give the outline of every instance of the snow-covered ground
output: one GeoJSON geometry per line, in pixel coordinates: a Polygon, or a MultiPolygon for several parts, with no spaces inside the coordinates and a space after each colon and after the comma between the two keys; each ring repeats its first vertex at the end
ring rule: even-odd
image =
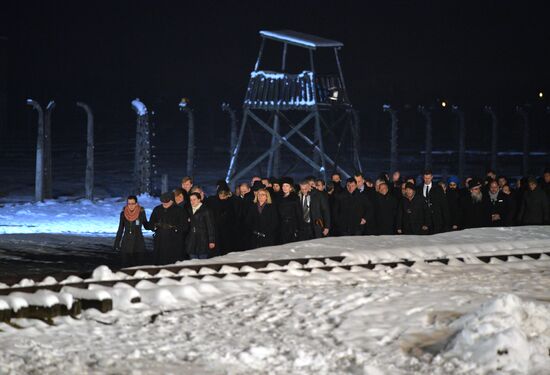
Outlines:
{"type": "MultiPolygon", "coordinates": [[[[115,373],[264,374],[491,374],[512,373],[547,374],[550,367],[550,257],[543,255],[539,261],[525,257],[514,262],[492,261],[491,265],[478,262],[472,255],[508,254],[550,251],[550,227],[532,227],[478,229],[427,237],[400,236],[329,238],[231,254],[201,263],[345,255],[348,264],[370,261],[463,257],[467,262],[451,261],[448,266],[418,262],[412,267],[361,269],[307,272],[299,270],[266,274],[254,272],[243,278],[229,274],[222,280],[207,276],[201,280],[185,278],[180,282],[167,279],[155,284],[145,280],[132,289],[121,283],[105,290],[114,297],[115,309],[105,315],[89,309],[79,319],[56,318],[54,327],[38,321],[14,320],[23,330],[0,324],[0,373],[115,373]],[[141,296],[141,304],[128,304],[128,297],[137,293],[141,296]]],[[[96,274],[104,278],[109,272],[101,268],[96,274]]]]}

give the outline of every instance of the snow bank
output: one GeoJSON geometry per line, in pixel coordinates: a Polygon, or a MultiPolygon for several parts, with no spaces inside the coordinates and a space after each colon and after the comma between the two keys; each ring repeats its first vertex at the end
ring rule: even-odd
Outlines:
{"type": "Polygon", "coordinates": [[[474,363],[479,372],[484,373],[508,372],[529,373],[544,369],[550,369],[550,307],[525,301],[512,294],[507,294],[491,300],[454,322],[450,327],[456,331],[440,355],[441,359],[446,360],[457,358],[465,362],[474,363]]]}
{"type": "MultiPolygon", "coordinates": [[[[0,208],[0,234],[24,234],[47,233],[92,235],[107,235],[111,236],[117,232],[120,214],[126,203],[125,198],[116,198],[101,199],[93,202],[85,199],[74,200],[63,198],[42,202],[19,204],[6,204],[0,208]]],[[[156,205],[160,204],[157,198],[142,194],[138,199],[140,204],[144,207],[148,216],[156,205]]]]}

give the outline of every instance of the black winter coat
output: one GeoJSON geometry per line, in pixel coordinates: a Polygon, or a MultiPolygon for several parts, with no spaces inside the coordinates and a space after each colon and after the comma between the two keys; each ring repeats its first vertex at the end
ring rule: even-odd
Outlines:
{"type": "Polygon", "coordinates": [[[450,223],[448,203],[444,192],[442,188],[434,183],[432,183],[432,186],[429,192],[428,197],[424,198],[423,193],[424,185],[422,184],[417,190],[417,194],[424,199],[428,214],[428,225],[430,229],[430,233],[438,233],[447,231],[450,223]]]}
{"type": "Polygon", "coordinates": [[[183,253],[183,234],[186,229],[186,223],[181,208],[174,204],[168,208],[165,208],[161,205],[155,207],[151,215],[149,222],[150,228],[155,231],[154,238],[154,248],[157,264],[169,264],[184,258],[183,253]]]}
{"type": "Polygon", "coordinates": [[[370,223],[373,217],[373,211],[369,201],[365,195],[356,190],[352,194],[345,190],[343,192],[337,195],[335,205],[336,211],[335,215],[337,222],[334,224],[337,226],[339,235],[344,236],[359,235],[363,235],[365,231],[365,224],[360,224],[363,218],[367,223],[370,223]]]}
{"type": "Polygon", "coordinates": [[[449,210],[449,229],[452,229],[453,226],[457,226],[457,229],[461,229],[460,226],[460,216],[461,218],[460,208],[461,192],[457,189],[453,189],[447,188],[446,195],[447,203],[449,210]]]}
{"type": "Polygon", "coordinates": [[[211,211],[203,204],[193,215],[192,210],[189,213],[190,224],[189,231],[185,244],[186,251],[189,256],[196,255],[205,255],[209,257],[217,254],[215,250],[209,248],[209,243],[216,243],[216,236],[214,220],[211,211]]]}
{"type": "MultiPolygon", "coordinates": [[[[312,189],[310,193],[310,206],[309,208],[310,212],[311,224],[313,224],[313,232],[314,238],[323,238],[323,229],[327,228],[331,229],[331,218],[328,197],[324,195],[316,189],[312,189]]],[[[300,227],[308,224],[303,220],[304,214],[303,208],[301,203],[302,201],[302,196],[300,192],[299,196],[300,214],[300,227]]]]}
{"type": "Polygon", "coordinates": [[[544,191],[538,187],[534,191],[529,190],[525,191],[523,195],[522,202],[519,214],[519,220],[522,225],[541,225],[549,223],[549,210],[548,199],[544,191]]]}
{"type": "Polygon", "coordinates": [[[296,241],[298,237],[298,232],[299,228],[301,211],[298,196],[292,192],[287,197],[283,196],[279,197],[277,206],[279,211],[280,225],[280,230],[279,243],[283,244],[296,241]]]}
{"type": "Polygon", "coordinates": [[[424,201],[424,197],[416,193],[412,200],[405,197],[402,198],[397,216],[397,229],[402,231],[402,234],[413,235],[419,235],[428,234],[428,231],[421,228],[424,226],[428,226],[429,218],[429,214],[427,211],[427,207],[424,201]]]}
{"type": "Polygon", "coordinates": [[[216,238],[216,248],[218,253],[222,255],[236,250],[235,241],[236,243],[236,233],[235,233],[237,222],[237,216],[235,210],[235,205],[232,199],[232,197],[224,200],[221,199],[217,196],[209,198],[208,206],[212,213],[214,219],[216,238]]]}
{"type": "Polygon", "coordinates": [[[474,202],[471,196],[463,196],[460,202],[461,210],[461,227],[466,229],[469,228],[475,228],[486,227],[490,226],[490,204],[485,194],[480,202],[474,202]]]}
{"type": "Polygon", "coordinates": [[[511,199],[505,194],[502,191],[497,194],[496,200],[491,201],[489,193],[487,193],[488,203],[489,216],[490,226],[495,227],[503,226],[507,226],[511,225],[510,206],[511,199]],[[493,220],[493,215],[498,215],[501,219],[497,219],[493,220]]]}
{"type": "Polygon", "coordinates": [[[141,252],[140,253],[145,252],[145,244],[142,229],[143,227],[148,230],[149,226],[144,209],[141,208],[139,216],[137,220],[131,222],[126,219],[123,210],[120,214],[119,226],[117,232],[114,245],[114,249],[119,249],[122,253],[129,254],[141,252]]]}
{"type": "Polygon", "coordinates": [[[247,234],[249,239],[249,248],[252,249],[268,246],[272,246],[276,244],[276,240],[278,236],[279,220],[277,209],[273,204],[266,203],[260,213],[257,203],[250,207],[246,219],[247,234]]]}
{"type": "Polygon", "coordinates": [[[376,234],[381,235],[391,235],[396,233],[396,225],[398,202],[393,195],[388,192],[386,195],[376,194],[374,214],[375,215],[374,222],[376,226],[376,234]]]}

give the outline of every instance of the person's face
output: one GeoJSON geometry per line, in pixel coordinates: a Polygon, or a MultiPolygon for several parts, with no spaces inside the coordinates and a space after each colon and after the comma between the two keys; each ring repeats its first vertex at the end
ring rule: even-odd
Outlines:
{"type": "Polygon", "coordinates": [[[504,185],[502,188],[503,193],[507,195],[510,195],[511,194],[511,190],[509,186],[508,185],[504,185]]]}
{"type": "Polygon", "coordinates": [[[185,191],[189,192],[189,191],[192,187],[192,182],[188,180],[182,183],[182,187],[185,191]]]}
{"type": "Polygon", "coordinates": [[[346,185],[346,187],[349,193],[353,193],[357,188],[357,184],[354,182],[347,182],[346,185]]]}
{"type": "Polygon", "coordinates": [[[267,192],[263,191],[259,191],[257,195],[257,199],[259,204],[262,205],[266,203],[267,201],[267,192]]]}
{"type": "Polygon", "coordinates": [[[266,187],[270,187],[271,185],[268,179],[262,179],[261,181],[264,186],[266,187]]]}
{"type": "Polygon", "coordinates": [[[190,202],[192,207],[197,207],[200,203],[200,202],[199,198],[194,195],[191,195],[190,198],[190,202]]]}
{"type": "Polygon", "coordinates": [[[162,206],[165,208],[168,208],[172,206],[173,202],[174,201],[169,200],[171,201],[164,203],[166,202],[162,202],[162,206]]]}
{"type": "Polygon", "coordinates": [[[529,189],[532,191],[536,189],[537,185],[537,184],[533,182],[529,182],[528,185],[529,189]]]}
{"type": "Polygon", "coordinates": [[[272,184],[273,191],[275,192],[279,192],[281,189],[281,188],[280,184],[276,183],[274,184],[272,184]]]}
{"type": "Polygon", "coordinates": [[[184,198],[183,194],[180,194],[175,196],[175,203],[178,204],[179,204],[184,201],[184,198]]]}
{"type": "Polygon", "coordinates": [[[451,190],[455,190],[457,189],[457,185],[456,182],[451,182],[448,184],[448,188],[451,190]]]}
{"type": "Polygon", "coordinates": [[[340,183],[341,179],[340,176],[335,174],[336,175],[332,175],[331,178],[331,180],[336,183],[340,183]]]}
{"type": "Polygon", "coordinates": [[[498,179],[498,183],[499,187],[501,187],[502,188],[505,184],[506,186],[507,182],[505,178],[502,177],[498,179]]]}
{"type": "Polygon", "coordinates": [[[282,190],[285,195],[290,193],[291,192],[291,188],[290,184],[286,183],[285,182],[282,186],[282,190]]]}
{"type": "Polygon", "coordinates": [[[402,183],[401,187],[401,191],[403,196],[406,196],[406,186],[405,188],[406,184],[404,183],[402,183]]]}
{"type": "Polygon", "coordinates": [[[134,210],[137,205],[137,202],[133,199],[128,199],[127,202],[127,204],[130,210],[134,210]]]}
{"type": "Polygon", "coordinates": [[[481,187],[479,186],[477,186],[470,189],[470,191],[472,196],[478,196],[481,192],[481,187]]]}
{"type": "Polygon", "coordinates": [[[300,184],[300,192],[304,195],[308,194],[311,188],[312,187],[308,184],[300,184]]]}
{"type": "Polygon", "coordinates": [[[433,175],[432,174],[428,174],[423,176],[424,184],[427,185],[431,184],[433,179],[433,175]]]}
{"type": "Polygon", "coordinates": [[[399,181],[399,180],[401,176],[400,177],[400,173],[401,172],[397,171],[393,173],[392,177],[392,181],[395,182],[399,181]]]}
{"type": "Polygon", "coordinates": [[[243,195],[248,194],[246,193],[250,192],[250,188],[246,185],[244,184],[240,186],[240,194],[243,195]]]}
{"type": "Polygon", "coordinates": [[[356,181],[356,187],[363,187],[365,183],[364,178],[361,176],[356,176],[354,177],[356,181]]]}
{"type": "Polygon", "coordinates": [[[325,185],[320,181],[316,182],[315,185],[316,189],[320,191],[324,191],[325,187],[325,185]]]}
{"type": "Polygon", "coordinates": [[[413,198],[415,193],[414,189],[409,188],[405,188],[405,195],[408,199],[412,199],[413,198]]]}
{"type": "Polygon", "coordinates": [[[550,183],[550,173],[544,173],[543,178],[546,183],[550,183]]]}
{"type": "Polygon", "coordinates": [[[382,184],[380,184],[378,188],[378,192],[383,195],[386,195],[388,192],[388,186],[384,183],[382,184]]]}
{"type": "Polygon", "coordinates": [[[489,189],[492,194],[496,194],[499,190],[499,188],[498,183],[494,182],[490,182],[492,183],[490,184],[489,189]]]}

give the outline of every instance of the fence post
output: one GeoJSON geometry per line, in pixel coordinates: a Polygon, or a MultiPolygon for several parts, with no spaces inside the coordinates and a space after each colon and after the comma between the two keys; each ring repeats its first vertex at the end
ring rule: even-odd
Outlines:
{"type": "Polygon", "coordinates": [[[492,123],[491,134],[491,169],[495,171],[497,168],[497,159],[498,125],[498,119],[494,111],[491,106],[484,106],[484,112],[490,115],[492,123]]]}
{"type": "Polygon", "coordinates": [[[516,106],[516,113],[520,116],[521,120],[521,124],[523,129],[523,144],[522,167],[522,175],[527,177],[528,171],[529,145],[529,121],[528,114],[525,109],[521,106],[516,106]]]}
{"type": "Polygon", "coordinates": [[[456,115],[458,120],[459,134],[458,157],[458,176],[460,181],[463,181],[464,176],[465,160],[465,128],[464,111],[460,110],[458,106],[454,105],[452,107],[452,112],[456,115]]]}
{"type": "Polygon", "coordinates": [[[193,110],[190,108],[188,100],[184,97],[179,104],[180,110],[186,113],[188,117],[188,137],[187,160],[187,176],[192,176],[193,174],[194,159],[195,145],[195,134],[194,119],[193,110]]]}
{"type": "Polygon", "coordinates": [[[38,115],[38,128],[37,137],[36,160],[35,183],[35,201],[44,201],[44,132],[44,113],[41,105],[36,101],[31,99],[27,99],[27,104],[37,111],[38,115]]]}
{"type": "Polygon", "coordinates": [[[44,199],[52,199],[52,157],[51,134],[51,119],[52,113],[56,105],[55,101],[51,101],[46,105],[44,132],[44,199]]]}
{"type": "Polygon", "coordinates": [[[390,149],[390,170],[392,173],[396,171],[398,167],[398,118],[396,109],[392,109],[390,105],[383,105],[383,111],[389,113],[391,117],[391,126],[390,149]]]}
{"type": "Polygon", "coordinates": [[[135,189],[136,193],[151,193],[151,162],[150,137],[148,111],[144,103],[138,98],[131,102],[133,108],[137,115],[136,146],[135,155],[134,178],[135,189]]]}
{"type": "Polygon", "coordinates": [[[86,112],[87,116],[87,138],[86,159],[85,182],[85,195],[87,200],[93,200],[94,176],[94,123],[93,114],[90,107],[86,104],[82,102],[77,102],[76,105],[81,108],[86,112]]]}
{"type": "Polygon", "coordinates": [[[424,169],[432,169],[432,121],[431,112],[423,106],[418,106],[418,110],[424,117],[426,122],[425,125],[425,162],[424,169]]]}

